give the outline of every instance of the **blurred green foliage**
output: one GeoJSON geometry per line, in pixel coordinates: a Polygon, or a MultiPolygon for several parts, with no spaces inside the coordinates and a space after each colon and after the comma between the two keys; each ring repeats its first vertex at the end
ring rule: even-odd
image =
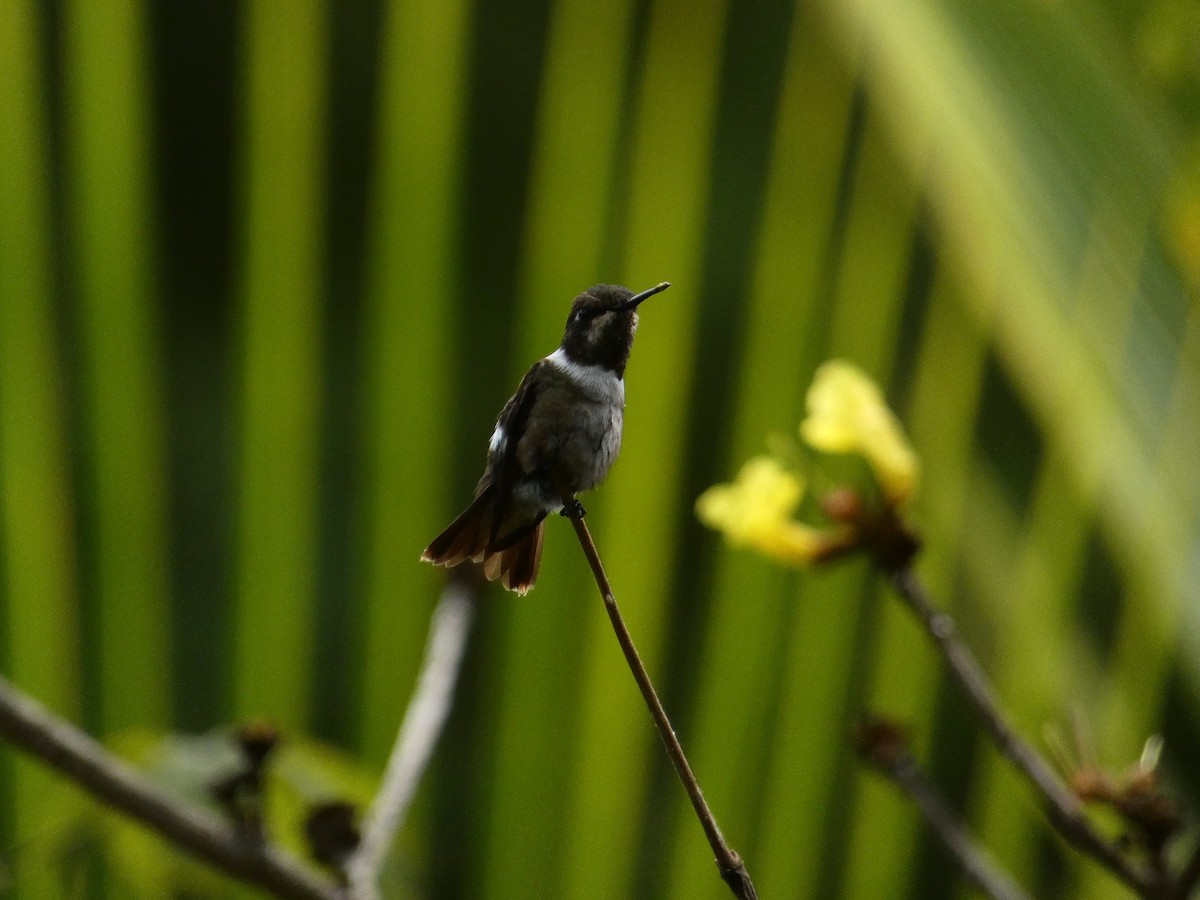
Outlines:
{"type": "MultiPolygon", "coordinates": [[[[1200,803],[1200,607],[1196,600],[1200,530],[1200,176],[1200,18],[1186,0],[915,0],[633,0],[172,2],[4,0],[0,12],[0,651],[4,673],[58,711],[113,741],[130,730],[193,733],[256,717],[337,746],[374,772],[381,766],[412,685],[442,573],[416,562],[421,548],[470,495],[495,413],[530,362],[555,347],[570,297],[594,281],[676,285],[646,311],[630,368],[625,451],[609,482],[587,506],[630,625],[722,826],[767,898],[953,896],[957,878],[908,805],[851,758],[848,727],[867,708],[911,722],[921,757],[1002,860],[1035,896],[1118,897],[1122,891],[1050,835],[1030,797],[986,745],[916,629],[856,565],[796,577],[723,547],[692,519],[693,498],[798,420],[809,375],[828,356],[853,358],[886,387],[922,454],[923,575],[958,616],[1026,735],[1079,711],[1109,764],[1132,762],[1149,732],[1166,735],[1165,769],[1181,797],[1200,803]]],[[[417,897],[724,897],[566,528],[551,526],[539,589],[524,600],[497,593],[485,602],[450,728],[403,842],[403,880],[417,897]]],[[[0,803],[0,855],[11,894],[24,898],[129,890],[131,872],[158,847],[122,838],[69,889],[71,833],[90,814],[73,789],[5,752],[0,803]]]]}

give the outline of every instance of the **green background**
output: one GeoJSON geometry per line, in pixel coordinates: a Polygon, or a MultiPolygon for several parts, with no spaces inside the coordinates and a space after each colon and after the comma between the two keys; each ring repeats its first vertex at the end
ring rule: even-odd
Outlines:
{"type": "MultiPolygon", "coordinates": [[[[1162,732],[1170,789],[1195,801],[1200,730],[1200,304],[1200,13],[1186,0],[798,0],[517,0],[513,2],[2,0],[0,14],[0,653],[4,673],[59,712],[109,740],[138,746],[257,718],[336,747],[367,780],[380,770],[412,686],[443,573],[416,561],[422,548],[471,496],[495,415],[527,366],[556,346],[571,296],[594,282],[675,286],[646,306],[629,370],[625,451],[606,486],[587,501],[590,522],[632,631],[727,837],[743,853],[763,898],[955,896],[956,872],[905,801],[854,760],[848,730],[866,709],[910,722],[919,756],[1002,861],[1035,896],[1119,897],[1123,892],[1046,831],[1031,795],[999,761],[918,631],[872,576],[853,563],[800,576],[725,547],[693,519],[693,498],[798,424],[812,370],[832,355],[853,359],[883,384],[923,459],[916,518],[928,542],[919,569],[981,656],[1018,728],[1041,746],[1044,725],[1083,721],[1099,760],[1117,771],[1134,761],[1147,735],[1162,732]]],[[[621,657],[569,528],[551,522],[539,587],[524,599],[492,590],[481,605],[453,718],[401,844],[397,895],[449,897],[724,897],[725,892],[621,657]]],[[[224,895],[142,837],[126,842],[67,786],[5,752],[0,800],[0,884],[16,897],[224,895]]]]}

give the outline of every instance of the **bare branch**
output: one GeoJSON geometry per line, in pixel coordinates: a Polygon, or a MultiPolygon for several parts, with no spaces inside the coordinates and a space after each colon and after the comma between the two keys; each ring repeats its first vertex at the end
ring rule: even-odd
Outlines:
{"type": "Polygon", "coordinates": [[[567,511],[576,510],[576,514],[568,515],[590,566],[617,638],[628,664],[653,718],[670,758],[687,793],[716,858],[716,862],[722,878],[740,900],[757,900],[757,894],[742,859],[726,842],[706,801],[630,635],[621,615],[598,552],[574,495],[559,473],[554,472],[554,479],[567,511]]]}
{"type": "Polygon", "coordinates": [[[1064,837],[1078,849],[1096,859],[1142,896],[1156,896],[1161,889],[1154,875],[1131,861],[1111,842],[1095,830],[1085,813],[1082,803],[1057,776],[1049,764],[1009,725],[979,664],[967,646],[959,637],[953,620],[946,614],[936,610],[926,591],[910,567],[890,571],[891,580],[899,595],[918,617],[942,654],[952,673],[972,702],[1000,751],[1033,785],[1045,800],[1050,820],[1064,837]]]}
{"type": "Polygon", "coordinates": [[[1200,883],[1200,838],[1181,871],[1173,891],[1170,895],[1175,900],[1186,900],[1200,883]]]}
{"type": "Polygon", "coordinates": [[[301,900],[337,900],[341,891],[280,850],[240,840],[231,825],[160,790],[88,735],[50,713],[45,707],[0,677],[0,737],[56,769],[102,801],[150,827],[172,843],[230,875],[268,890],[279,896],[301,900]]]}
{"type": "Polygon", "coordinates": [[[972,883],[994,900],[1028,900],[1028,896],[983,848],[929,780],[908,750],[897,726],[884,720],[873,720],[860,728],[860,752],[873,767],[899,787],[913,802],[972,883]]]}
{"type": "Polygon", "coordinates": [[[463,656],[474,615],[477,596],[476,586],[462,577],[453,577],[448,582],[433,616],[421,675],[401,725],[379,790],[365,819],[362,842],[346,867],[352,899],[357,900],[379,900],[379,873],[424,774],[450,711],[463,656]]]}

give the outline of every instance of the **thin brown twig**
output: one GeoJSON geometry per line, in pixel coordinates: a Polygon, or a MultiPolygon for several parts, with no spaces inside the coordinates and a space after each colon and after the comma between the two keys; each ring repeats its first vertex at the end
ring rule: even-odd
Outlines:
{"type": "Polygon", "coordinates": [[[1096,859],[1141,896],[1158,896],[1163,888],[1152,873],[1134,863],[1094,828],[1086,816],[1082,803],[1057,776],[1049,764],[1009,725],[979,664],[965,643],[959,638],[953,619],[935,608],[926,590],[910,567],[904,567],[890,572],[890,578],[899,595],[917,616],[941,652],[953,674],[970,699],[1000,751],[1031,783],[1046,801],[1049,818],[1061,834],[1077,848],[1096,859]]]}
{"type": "Polygon", "coordinates": [[[85,733],[49,712],[46,708],[0,676],[0,737],[53,767],[106,804],[149,826],[170,842],[228,874],[271,891],[278,896],[300,900],[337,900],[341,893],[334,884],[318,877],[290,856],[274,848],[241,840],[232,826],[163,792],[85,733]]]}
{"type": "Polygon", "coordinates": [[[1002,868],[994,861],[929,780],[911,753],[895,746],[884,747],[882,753],[870,745],[862,748],[869,763],[908,796],[972,883],[993,900],[1028,900],[1028,896],[1002,868]]]}
{"type": "MultiPolygon", "coordinates": [[[[727,844],[708,805],[666,713],[620,612],[597,549],[581,513],[567,516],[571,521],[592,571],[620,646],[654,721],[669,756],[685,789],[716,858],[716,862],[722,878],[740,900],[757,900],[757,893],[740,855],[727,844]]],[[[576,497],[556,471],[554,479],[563,501],[565,510],[578,509],[576,497]]]]}

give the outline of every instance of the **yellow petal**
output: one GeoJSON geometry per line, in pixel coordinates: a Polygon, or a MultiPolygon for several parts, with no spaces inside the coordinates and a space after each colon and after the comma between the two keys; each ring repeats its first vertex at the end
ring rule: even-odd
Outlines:
{"type": "Polygon", "coordinates": [[[782,524],[772,531],[761,533],[751,546],[762,553],[785,563],[800,565],[812,563],[825,553],[834,539],[831,534],[800,523],[790,521],[782,524]]]}
{"type": "Polygon", "coordinates": [[[722,532],[732,544],[749,547],[783,562],[798,565],[815,561],[830,545],[830,535],[792,520],[791,516],[803,494],[804,485],[800,478],[769,457],[759,457],[746,462],[733,484],[714,485],[697,499],[696,512],[703,523],[722,532]]]}
{"type": "Polygon", "coordinates": [[[801,435],[808,444],[818,450],[833,453],[858,453],[865,457],[890,504],[901,504],[915,492],[918,468],[918,461],[897,419],[885,402],[879,388],[860,368],[843,360],[830,360],[817,370],[807,396],[808,415],[801,425],[801,435]]]}
{"type": "Polygon", "coordinates": [[[732,542],[744,544],[753,542],[755,537],[776,529],[780,523],[788,520],[803,494],[803,484],[797,476],[786,470],[775,460],[768,457],[750,459],[744,466],[733,484],[714,486],[701,495],[696,504],[697,516],[706,524],[725,533],[732,542]]]}

